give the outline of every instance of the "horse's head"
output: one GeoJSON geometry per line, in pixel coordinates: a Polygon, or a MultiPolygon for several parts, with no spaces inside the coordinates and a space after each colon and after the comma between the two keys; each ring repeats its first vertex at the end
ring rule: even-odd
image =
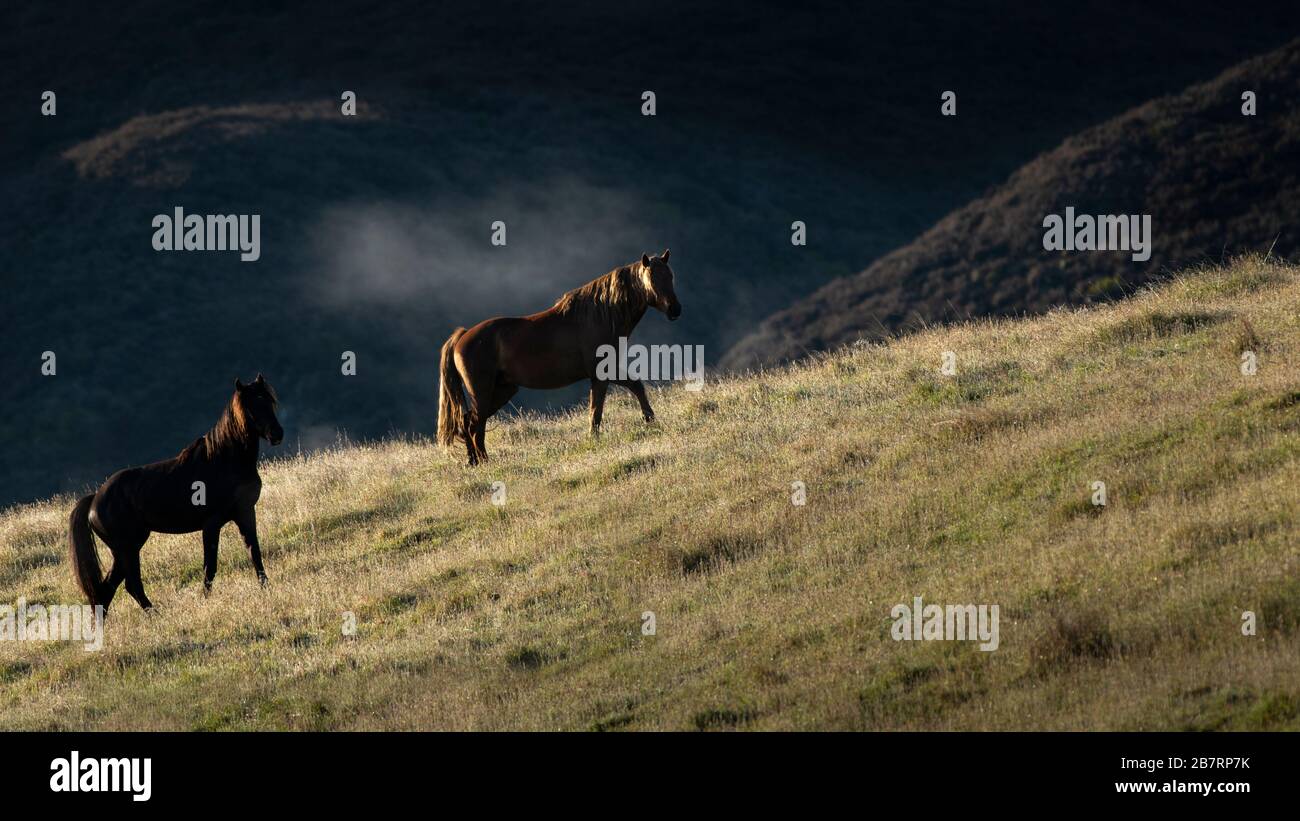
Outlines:
{"type": "Polygon", "coordinates": [[[246,385],[237,378],[235,382],[236,396],[243,413],[245,423],[257,437],[264,438],[273,446],[280,444],[284,433],[275,413],[278,403],[274,390],[260,372],[254,382],[246,385]]]}
{"type": "Polygon", "coordinates": [[[664,313],[670,321],[675,320],[681,315],[682,309],[674,290],[674,274],[668,263],[670,250],[666,249],[660,256],[653,257],[643,254],[640,269],[641,285],[646,297],[648,304],[664,313]]]}

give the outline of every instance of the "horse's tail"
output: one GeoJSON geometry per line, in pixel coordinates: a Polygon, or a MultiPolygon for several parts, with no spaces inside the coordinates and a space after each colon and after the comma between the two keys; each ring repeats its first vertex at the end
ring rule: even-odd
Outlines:
{"type": "Polygon", "coordinates": [[[437,427],[437,436],[439,443],[445,446],[451,446],[458,440],[467,441],[465,400],[463,379],[454,361],[454,353],[455,345],[466,331],[464,327],[456,329],[442,346],[440,360],[439,412],[437,427]]]}
{"type": "Polygon", "coordinates": [[[74,574],[82,590],[92,606],[101,604],[102,592],[104,580],[89,522],[89,511],[95,495],[91,494],[80,499],[71,511],[69,532],[70,558],[74,574]]]}

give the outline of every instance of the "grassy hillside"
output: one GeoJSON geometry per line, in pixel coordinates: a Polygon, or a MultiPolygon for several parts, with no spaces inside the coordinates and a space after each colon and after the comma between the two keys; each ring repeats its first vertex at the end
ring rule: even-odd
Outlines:
{"type": "MultiPolygon", "coordinates": [[[[358,440],[380,439],[392,431],[432,434],[437,351],[452,329],[495,316],[543,311],[562,293],[646,253],[672,248],[684,314],[677,324],[649,319],[636,331],[640,340],[700,344],[719,355],[771,314],[903,245],[1033,157],[1083,128],[1282,44],[1300,30],[1300,7],[1264,3],[1245,15],[1219,2],[1195,2],[1180,15],[1111,0],[1082,6],[930,0],[921,14],[910,0],[789,3],[675,0],[646,3],[417,0],[302,2],[126,0],[115,4],[8,4],[0,35],[0,368],[1,506],[71,491],[206,424],[236,375],[267,374],[294,415],[285,422],[306,449],[332,443],[339,428],[358,440]],[[262,257],[246,264],[230,253],[155,253],[151,219],[178,206],[190,213],[261,214],[262,257]],[[938,94],[949,87],[961,91],[961,116],[941,119],[938,94]],[[509,226],[507,247],[490,245],[489,226],[499,219],[509,226]],[[42,376],[39,359],[45,350],[58,354],[58,378],[42,376]],[[340,93],[357,92],[359,117],[341,117],[340,93]],[[57,91],[57,116],[39,116],[40,93],[57,91]],[[657,92],[657,117],[640,115],[642,90],[657,92]],[[358,355],[357,377],[340,378],[342,352],[358,355]],[[792,221],[808,224],[808,246],[790,245],[792,221]],[[1087,65],[1086,83],[1062,80],[1087,65]]],[[[568,407],[575,394],[520,391],[513,403],[525,408],[568,407]]]]}
{"type": "MultiPolygon", "coordinates": [[[[0,727],[7,729],[455,728],[460,729],[1117,728],[1300,729],[1300,372],[1300,270],[1254,258],[1180,279],[1121,303],[1020,321],[984,321],[847,350],[798,367],[710,385],[699,395],[676,388],[655,393],[660,426],[644,428],[628,396],[611,403],[602,440],[587,439],[583,415],[513,418],[489,431],[490,465],[472,470],[422,440],[343,449],[267,464],[259,516],[271,587],[259,590],[233,527],[227,530],[215,594],[201,597],[199,536],[155,537],[144,550],[144,581],[159,610],[148,617],[123,595],[111,617],[105,650],[0,643],[0,727]],[[892,642],[889,609],[918,595],[930,603],[999,603],[1002,646],[988,654],[965,642],[892,642]],[[1258,373],[1239,372],[1240,351],[1258,352],[1258,373]],[[1109,486],[1104,509],[1089,504],[1094,480],[1109,486]],[[942,352],[956,353],[958,375],[939,374],[942,352]],[[1244,610],[1257,613],[1258,635],[1241,635],[1244,610]],[[489,503],[492,482],[506,482],[506,506],[489,503]],[[791,504],[791,482],[807,484],[807,505],[791,504]],[[340,634],[344,610],[357,615],[357,635],[340,634]],[[641,635],[642,612],[656,613],[656,635],[641,635]]],[[[75,601],[64,550],[67,497],[0,515],[0,600],[75,601]]]]}

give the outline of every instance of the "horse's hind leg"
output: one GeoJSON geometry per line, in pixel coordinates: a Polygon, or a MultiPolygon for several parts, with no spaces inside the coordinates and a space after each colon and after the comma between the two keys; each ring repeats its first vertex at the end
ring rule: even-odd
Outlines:
{"type": "Polygon", "coordinates": [[[144,591],[141,576],[140,552],[143,545],[142,541],[139,546],[123,558],[127,559],[124,576],[125,585],[128,592],[145,611],[150,611],[153,606],[144,591]]]}
{"type": "Polygon", "coordinates": [[[488,459],[485,444],[485,435],[487,420],[517,392],[517,386],[499,381],[494,373],[490,375],[471,373],[463,373],[469,409],[467,423],[467,433],[466,440],[470,466],[488,459]]]}
{"type": "Polygon", "coordinates": [[[504,407],[517,392],[518,386],[498,380],[492,391],[490,404],[485,408],[483,413],[475,412],[474,438],[475,446],[478,451],[480,459],[486,460],[485,437],[486,421],[504,407]]]}
{"type": "Polygon", "coordinates": [[[485,439],[486,423],[487,419],[490,414],[482,413],[476,411],[473,415],[471,430],[473,446],[474,450],[477,454],[476,461],[486,461],[488,457],[485,446],[485,439]]]}
{"type": "Polygon", "coordinates": [[[515,385],[506,382],[498,381],[495,386],[493,393],[493,397],[490,411],[487,415],[492,416],[508,403],[511,398],[518,392],[519,388],[515,385]]]}
{"type": "Polygon", "coordinates": [[[469,466],[477,465],[480,461],[487,459],[484,444],[486,421],[482,405],[471,395],[466,421],[466,432],[465,439],[468,457],[469,466]]]}
{"type": "Polygon", "coordinates": [[[478,449],[474,432],[475,429],[472,414],[470,418],[467,422],[467,432],[465,440],[468,458],[468,463],[471,467],[477,465],[479,460],[478,449]]]}
{"type": "Polygon", "coordinates": [[[487,458],[484,446],[484,438],[488,408],[493,392],[493,383],[466,367],[462,361],[460,370],[466,398],[465,442],[467,447],[468,463],[472,467],[487,458]]]}
{"type": "Polygon", "coordinates": [[[104,614],[107,615],[111,602],[115,595],[118,588],[124,580],[126,575],[126,565],[125,554],[114,553],[114,561],[107,578],[105,579],[102,596],[102,605],[104,614]]]}
{"type": "Polygon", "coordinates": [[[145,540],[127,537],[120,532],[110,532],[99,523],[93,527],[95,532],[109,549],[113,557],[113,563],[103,584],[101,602],[105,616],[119,586],[127,579],[132,558],[138,559],[139,548],[145,540]]]}

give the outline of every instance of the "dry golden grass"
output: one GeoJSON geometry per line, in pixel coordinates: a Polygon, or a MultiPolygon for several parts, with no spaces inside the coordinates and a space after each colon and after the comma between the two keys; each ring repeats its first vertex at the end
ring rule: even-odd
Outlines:
{"type": "MultiPolygon", "coordinates": [[[[808,365],[708,385],[704,392],[656,391],[659,426],[646,429],[625,393],[611,403],[602,440],[586,437],[584,414],[504,420],[488,436],[493,462],[473,470],[422,440],[350,448],[268,463],[258,513],[271,587],[259,590],[234,528],[223,534],[223,565],[211,598],[201,597],[199,536],[155,536],[144,549],[144,582],[159,611],[149,617],[120,592],[101,653],[70,645],[0,642],[0,727],[8,729],[505,729],[1102,729],[1275,729],[1300,727],[1300,370],[1300,271],[1256,258],[1194,273],[1120,304],[1020,321],[979,322],[825,356],[808,365]],[[1001,648],[988,654],[964,642],[892,642],[890,608],[919,594],[929,602],[1000,604],[1001,648]],[[1258,373],[1240,373],[1242,346],[1258,347],[1258,373]],[[1091,481],[1107,483],[1108,506],[1091,506],[1091,481]],[[942,351],[957,353],[957,377],[939,374],[942,351]],[[505,508],[489,503],[492,481],[507,483],[505,508]],[[807,483],[807,506],[790,503],[793,481],[807,483]],[[1242,636],[1244,610],[1257,613],[1258,635],[1242,636]],[[641,635],[642,611],[655,612],[657,635],[641,635]],[[342,635],[344,611],[356,614],[357,635],[342,635]]],[[[0,601],[78,601],[64,554],[68,497],[0,515],[0,601]]]]}

